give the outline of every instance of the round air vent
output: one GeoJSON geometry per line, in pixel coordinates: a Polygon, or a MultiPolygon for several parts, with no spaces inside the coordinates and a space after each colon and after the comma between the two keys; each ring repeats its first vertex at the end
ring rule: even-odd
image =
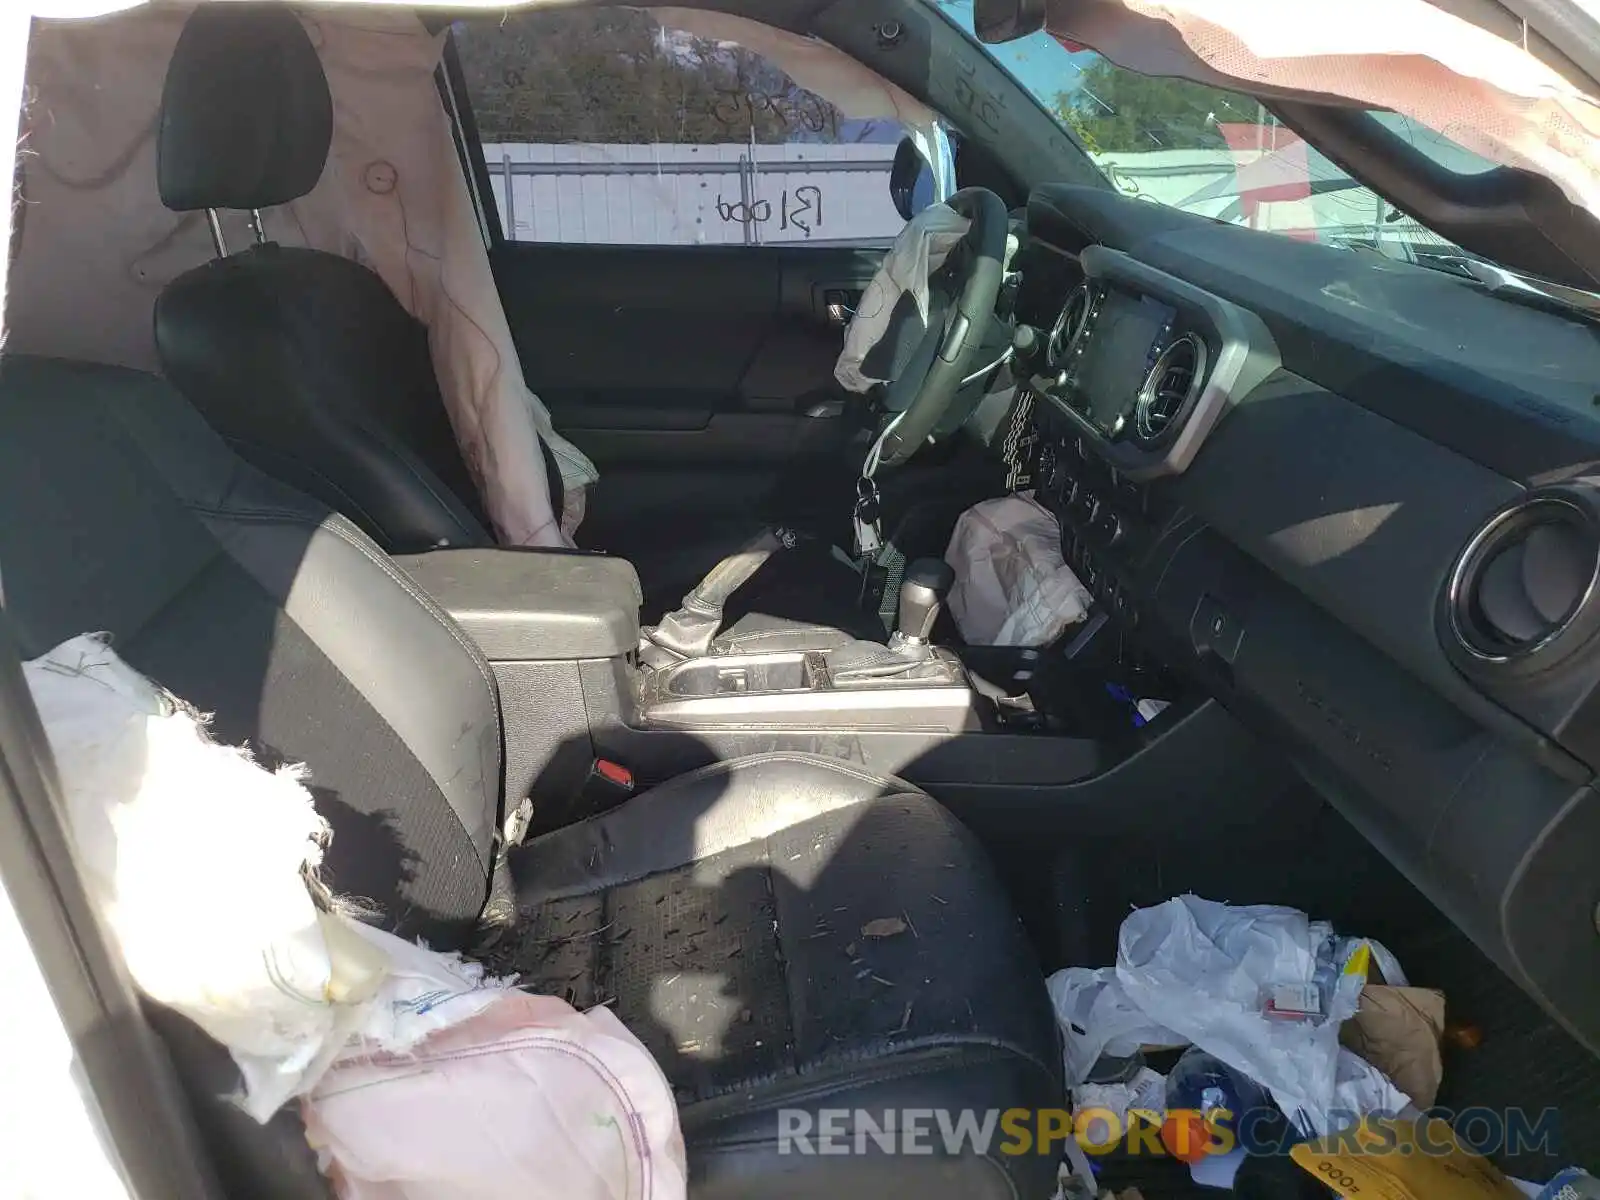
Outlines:
{"type": "Polygon", "coordinates": [[[1051,331],[1047,345],[1047,363],[1054,370],[1062,369],[1085,331],[1092,313],[1094,297],[1088,283],[1079,286],[1069,297],[1051,331]]]}
{"type": "Polygon", "coordinates": [[[1446,599],[1451,632],[1459,647],[1480,664],[1524,664],[1531,669],[1545,669],[1578,647],[1593,632],[1597,616],[1593,604],[1600,564],[1600,527],[1593,495],[1586,489],[1566,489],[1529,498],[1496,515],[1470,541],[1453,570],[1446,599]]]}
{"type": "Polygon", "coordinates": [[[1188,333],[1171,342],[1157,357],[1146,377],[1135,400],[1133,425],[1136,439],[1148,443],[1157,442],[1174,429],[1200,395],[1205,382],[1208,353],[1205,342],[1196,334],[1188,333]]]}

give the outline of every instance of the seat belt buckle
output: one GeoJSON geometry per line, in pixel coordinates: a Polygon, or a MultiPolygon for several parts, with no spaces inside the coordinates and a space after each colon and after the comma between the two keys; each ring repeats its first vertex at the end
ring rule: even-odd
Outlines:
{"type": "Polygon", "coordinates": [[[604,758],[596,758],[592,763],[580,793],[585,811],[598,813],[614,807],[632,796],[638,788],[632,771],[620,764],[604,758]]]}
{"type": "Polygon", "coordinates": [[[506,815],[502,831],[502,838],[507,848],[519,846],[524,842],[531,824],[534,808],[531,797],[524,797],[512,811],[506,815]]]}
{"type": "Polygon", "coordinates": [[[880,496],[874,480],[862,476],[857,483],[858,497],[852,517],[856,556],[859,562],[876,553],[883,546],[879,519],[881,508],[880,496]]]}

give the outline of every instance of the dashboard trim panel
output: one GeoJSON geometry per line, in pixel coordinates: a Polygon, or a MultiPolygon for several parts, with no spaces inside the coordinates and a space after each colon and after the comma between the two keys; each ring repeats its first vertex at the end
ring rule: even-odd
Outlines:
{"type": "MultiPolygon", "coordinates": [[[[1187,416],[1160,446],[1142,445],[1132,438],[1109,437],[1057,392],[1059,380],[1036,376],[1032,388],[1095,443],[1101,456],[1130,480],[1143,481],[1182,473],[1189,466],[1206,438],[1238,396],[1247,393],[1280,368],[1280,360],[1271,333],[1256,315],[1167,273],[1149,267],[1126,254],[1098,245],[1085,248],[1080,258],[1086,279],[1124,287],[1165,301],[1177,309],[1189,327],[1205,341],[1211,364],[1201,389],[1187,416]]],[[[1127,397],[1130,415],[1136,396],[1127,397]]]]}

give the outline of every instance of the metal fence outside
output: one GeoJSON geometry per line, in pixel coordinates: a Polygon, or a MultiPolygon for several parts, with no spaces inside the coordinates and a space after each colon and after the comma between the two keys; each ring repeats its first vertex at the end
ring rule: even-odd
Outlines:
{"type": "Polygon", "coordinates": [[[652,245],[887,245],[904,225],[887,191],[895,147],[881,144],[679,145],[490,144],[483,147],[503,231],[512,240],[577,244],[652,245]]]}

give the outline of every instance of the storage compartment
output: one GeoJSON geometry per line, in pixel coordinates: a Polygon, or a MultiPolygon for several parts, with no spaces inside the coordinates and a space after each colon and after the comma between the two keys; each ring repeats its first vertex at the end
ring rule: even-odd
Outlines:
{"type": "Polygon", "coordinates": [[[531,797],[533,829],[547,831],[585,815],[579,798],[596,756],[588,709],[583,698],[582,670],[586,664],[622,671],[638,645],[640,588],[635,568],[623,559],[572,552],[505,549],[462,549],[396,557],[394,561],[458,623],[491,663],[500,700],[504,746],[504,813],[513,814],[531,797]]]}
{"type": "Polygon", "coordinates": [[[690,698],[758,693],[781,693],[807,691],[817,683],[804,654],[750,655],[733,658],[714,658],[691,661],[670,670],[663,691],[665,695],[676,698],[690,698]]]}
{"type": "Polygon", "coordinates": [[[638,722],[646,728],[778,730],[871,730],[955,734],[981,731],[983,724],[975,696],[958,661],[946,651],[934,650],[927,670],[898,675],[834,678],[830,652],[816,651],[707,657],[644,673],[638,682],[638,722]]]}
{"type": "Polygon", "coordinates": [[[635,569],[626,560],[581,552],[515,549],[460,549],[397,557],[393,560],[458,622],[491,661],[568,661],[617,657],[632,653],[638,644],[641,589],[635,569]]]}
{"type": "Polygon", "coordinates": [[[1114,653],[1069,657],[1066,649],[996,646],[965,646],[957,651],[977,691],[993,703],[997,725],[1008,732],[1094,738],[1115,745],[1163,718],[1170,709],[1188,699],[1184,689],[1158,669],[1145,663],[1118,638],[1112,638],[1114,653]]]}

